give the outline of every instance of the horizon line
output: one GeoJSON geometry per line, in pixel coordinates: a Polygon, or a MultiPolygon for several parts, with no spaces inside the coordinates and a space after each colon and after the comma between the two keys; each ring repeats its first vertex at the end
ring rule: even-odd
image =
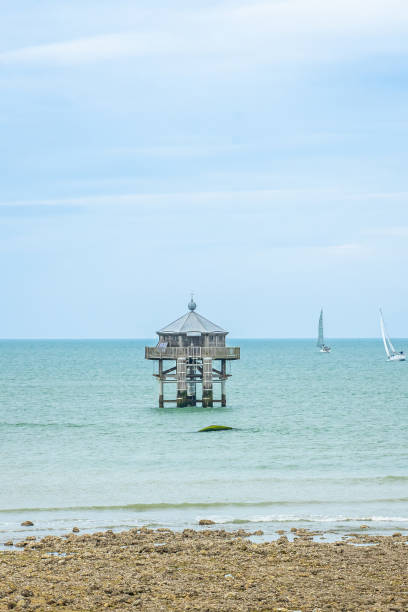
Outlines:
{"type": "MultiPolygon", "coordinates": [[[[152,337],[1,337],[0,342],[5,341],[121,341],[125,340],[132,341],[148,341],[152,340],[152,337]]],[[[302,337],[240,337],[231,337],[230,340],[238,341],[243,340],[307,340],[313,341],[317,340],[314,336],[302,337]]],[[[342,337],[334,337],[326,338],[326,340],[334,341],[341,340],[381,340],[381,336],[367,336],[363,337],[346,336],[342,337]]],[[[396,336],[393,336],[393,339],[402,340],[408,340],[408,338],[396,336]]]]}

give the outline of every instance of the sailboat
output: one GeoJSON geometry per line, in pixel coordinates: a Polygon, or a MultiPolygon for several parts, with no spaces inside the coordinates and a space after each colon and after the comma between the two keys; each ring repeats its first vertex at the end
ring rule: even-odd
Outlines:
{"type": "Polygon", "coordinates": [[[380,308],[380,318],[381,332],[386,354],[387,354],[387,361],[405,361],[406,357],[403,351],[397,352],[394,347],[390,339],[386,330],[382,311],[380,308]]]}
{"type": "Polygon", "coordinates": [[[330,353],[331,349],[331,348],[326,345],[324,341],[323,326],[323,310],[321,310],[319,319],[318,330],[318,334],[317,347],[320,348],[320,352],[325,353],[330,353]]]}

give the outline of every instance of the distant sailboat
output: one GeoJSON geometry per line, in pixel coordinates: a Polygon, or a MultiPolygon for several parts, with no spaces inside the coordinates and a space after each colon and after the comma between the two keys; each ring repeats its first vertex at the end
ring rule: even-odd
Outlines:
{"type": "Polygon", "coordinates": [[[317,347],[320,348],[320,352],[325,353],[329,353],[332,349],[326,345],[324,341],[323,324],[323,310],[321,310],[319,319],[318,330],[318,334],[317,347]]]}
{"type": "Polygon", "coordinates": [[[380,308],[380,318],[381,332],[384,345],[385,351],[387,355],[387,361],[405,361],[406,357],[403,351],[397,352],[394,347],[390,339],[386,330],[382,311],[380,308]]]}

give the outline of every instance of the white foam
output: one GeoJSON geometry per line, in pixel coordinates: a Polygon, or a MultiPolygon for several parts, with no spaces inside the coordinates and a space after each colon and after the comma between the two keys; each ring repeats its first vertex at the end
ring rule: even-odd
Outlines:
{"type": "Polygon", "coordinates": [[[307,515],[257,515],[250,517],[243,517],[235,518],[231,517],[209,516],[205,518],[211,518],[215,523],[224,524],[232,523],[236,524],[248,522],[249,523],[299,522],[333,523],[350,522],[388,522],[392,523],[399,522],[408,522],[408,517],[394,516],[349,516],[343,515],[329,516],[307,515]]]}

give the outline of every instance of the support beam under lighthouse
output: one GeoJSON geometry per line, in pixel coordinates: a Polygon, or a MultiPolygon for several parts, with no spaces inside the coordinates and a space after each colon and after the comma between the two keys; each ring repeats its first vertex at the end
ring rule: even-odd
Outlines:
{"type": "Polygon", "coordinates": [[[164,405],[164,384],[163,379],[164,381],[163,374],[163,360],[159,360],[159,407],[163,407],[164,405]]]}
{"type": "Polygon", "coordinates": [[[178,357],[177,360],[177,406],[183,407],[187,405],[187,395],[186,372],[186,357],[178,357]]]}
{"type": "Polygon", "coordinates": [[[226,370],[226,360],[224,359],[222,360],[221,361],[221,404],[222,406],[226,406],[226,389],[225,391],[227,377],[226,370]]]}
{"type": "Polygon", "coordinates": [[[203,357],[203,367],[202,400],[202,407],[213,407],[213,386],[212,365],[212,361],[211,357],[203,357]]]}

